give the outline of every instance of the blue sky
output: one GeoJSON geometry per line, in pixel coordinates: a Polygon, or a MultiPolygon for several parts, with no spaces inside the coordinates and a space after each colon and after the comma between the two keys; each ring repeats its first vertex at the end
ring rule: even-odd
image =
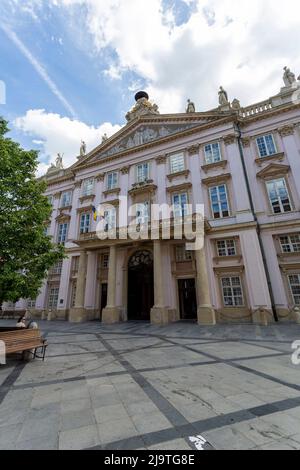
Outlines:
{"type": "Polygon", "coordinates": [[[65,154],[65,166],[75,161],[81,139],[86,140],[89,149],[100,143],[103,133],[114,134],[125,122],[125,115],[134,103],[134,93],[139,89],[146,89],[163,113],[184,111],[187,98],[191,98],[200,112],[217,106],[217,89],[222,84],[228,91],[231,99],[237,97],[246,105],[277,93],[282,85],[282,67],[289,65],[298,75],[300,71],[300,58],[295,44],[299,44],[300,34],[297,21],[298,1],[286,0],[286,7],[282,13],[279,3],[268,0],[245,1],[242,8],[238,0],[107,0],[5,0],[0,3],[1,24],[0,29],[0,55],[1,59],[0,78],[6,85],[6,105],[0,105],[0,114],[10,121],[11,135],[26,148],[39,149],[41,165],[38,172],[43,173],[58,151],[65,154]]]}

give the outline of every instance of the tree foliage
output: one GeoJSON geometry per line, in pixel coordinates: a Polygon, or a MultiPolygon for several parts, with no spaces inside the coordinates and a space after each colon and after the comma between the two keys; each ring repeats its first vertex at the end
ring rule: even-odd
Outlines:
{"type": "Polygon", "coordinates": [[[0,117],[0,307],[5,300],[15,302],[22,298],[35,299],[41,287],[49,269],[65,256],[63,247],[53,244],[51,238],[45,234],[45,227],[51,216],[52,208],[44,194],[46,183],[37,179],[35,175],[38,163],[38,155],[36,151],[26,151],[17,143],[6,137],[8,131],[7,122],[0,117]]]}

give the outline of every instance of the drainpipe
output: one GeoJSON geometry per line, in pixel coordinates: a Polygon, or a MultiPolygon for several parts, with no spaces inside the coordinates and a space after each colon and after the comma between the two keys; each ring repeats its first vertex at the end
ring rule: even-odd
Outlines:
{"type": "Polygon", "coordinates": [[[255,210],[251,192],[249,180],[246,167],[243,149],[241,138],[242,134],[238,121],[235,124],[235,129],[238,135],[238,141],[239,151],[243,169],[244,176],[245,178],[247,191],[250,203],[251,212],[256,223],[256,229],[258,237],[261,252],[263,261],[264,268],[268,286],[269,293],[271,301],[272,309],[274,318],[277,323],[279,321],[276,309],[274,295],[269,271],[267,263],[266,258],[265,252],[261,236],[261,229],[255,210]]]}

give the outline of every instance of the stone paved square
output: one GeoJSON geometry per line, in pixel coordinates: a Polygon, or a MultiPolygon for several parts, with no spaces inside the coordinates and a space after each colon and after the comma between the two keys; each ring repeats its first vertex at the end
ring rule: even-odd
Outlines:
{"type": "MultiPolygon", "coordinates": [[[[282,324],[265,327],[254,325],[218,325],[214,327],[205,327],[192,323],[177,323],[160,328],[141,321],[110,326],[95,322],[71,325],[63,322],[40,322],[40,327],[49,342],[45,363],[40,360],[22,362],[18,356],[8,358],[6,366],[0,366],[0,449],[103,449],[196,450],[191,438],[201,435],[213,449],[300,449],[300,367],[292,364],[292,343],[300,338],[300,325],[282,324]]],[[[2,326],[12,326],[12,321],[2,320],[2,326]]]]}

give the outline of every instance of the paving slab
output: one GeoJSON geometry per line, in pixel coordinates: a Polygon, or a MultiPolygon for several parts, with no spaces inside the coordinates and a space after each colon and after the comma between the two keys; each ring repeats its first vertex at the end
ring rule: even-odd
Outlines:
{"type": "MultiPolygon", "coordinates": [[[[48,335],[49,347],[45,362],[37,360],[23,364],[18,357],[8,358],[8,364],[0,367],[0,449],[120,449],[181,450],[196,449],[188,438],[199,434],[207,439],[215,449],[248,449],[259,450],[300,448],[300,369],[291,363],[291,345],[300,335],[300,325],[281,324],[264,327],[257,325],[217,325],[213,327],[200,326],[194,323],[177,323],[161,327],[137,322],[109,325],[93,322],[73,325],[55,322],[40,322],[43,331],[48,335]]],[[[9,326],[10,321],[2,320],[3,326],[9,326]]]]}

